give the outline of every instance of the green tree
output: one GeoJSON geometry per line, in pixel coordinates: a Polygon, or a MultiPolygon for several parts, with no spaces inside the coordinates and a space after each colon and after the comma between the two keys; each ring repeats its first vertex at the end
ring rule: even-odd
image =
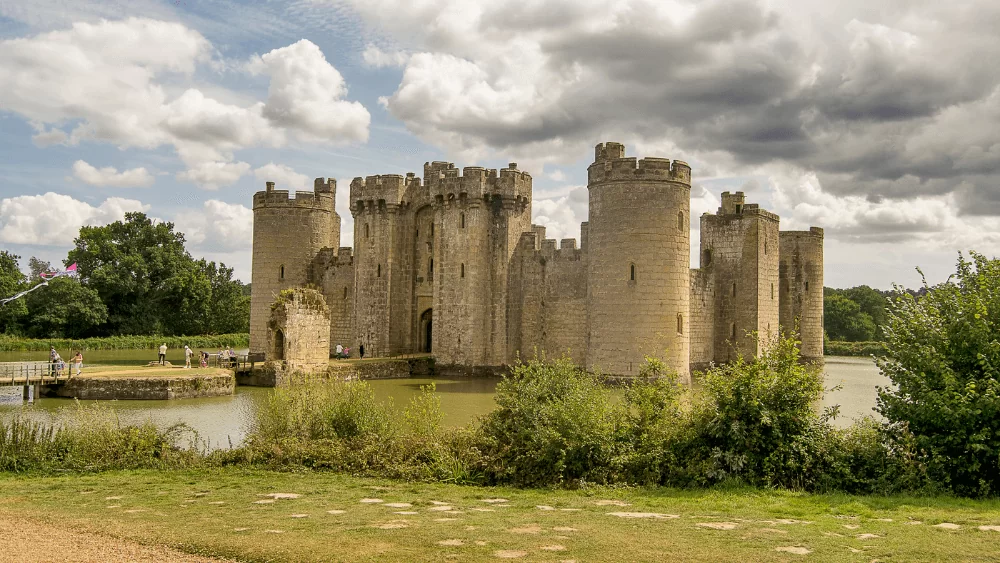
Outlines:
{"type": "Polygon", "coordinates": [[[249,333],[250,297],[248,286],[233,278],[233,269],[227,267],[221,263],[217,266],[214,262],[199,260],[197,265],[207,277],[211,286],[211,301],[208,308],[210,316],[208,324],[208,332],[215,334],[249,333]]]}
{"type": "Polygon", "coordinates": [[[827,294],[824,299],[824,325],[828,336],[831,340],[864,341],[872,340],[875,334],[875,323],[869,315],[861,310],[860,304],[836,290],[827,294]]]}
{"type": "Polygon", "coordinates": [[[901,439],[912,439],[931,478],[962,495],[982,496],[1000,493],[1000,261],[972,252],[970,261],[959,255],[956,274],[943,284],[926,288],[925,296],[918,299],[903,291],[891,304],[886,329],[887,355],[877,360],[878,367],[892,382],[893,386],[879,389],[877,411],[896,426],[901,439]]]}
{"type": "Polygon", "coordinates": [[[882,327],[887,323],[887,316],[886,309],[889,303],[887,296],[882,292],[865,285],[855,287],[843,290],[843,294],[850,299],[858,304],[862,313],[867,314],[871,319],[874,325],[874,330],[873,339],[883,341],[884,336],[882,327]]]}
{"type": "Polygon", "coordinates": [[[52,269],[51,264],[47,261],[42,260],[36,257],[31,257],[29,260],[29,274],[32,281],[38,280],[41,273],[51,271],[52,269]]]}
{"type": "Polygon", "coordinates": [[[62,277],[50,281],[47,287],[36,290],[25,297],[28,313],[25,319],[26,332],[29,336],[37,338],[81,338],[87,336],[93,328],[105,322],[107,318],[107,309],[96,291],[71,278],[62,277]]]}
{"type": "MultiPolygon", "coordinates": [[[[8,298],[25,289],[25,277],[19,266],[20,257],[5,250],[0,250],[0,298],[8,298]]],[[[27,313],[27,309],[23,299],[17,299],[0,306],[0,330],[4,333],[16,332],[20,321],[27,313]]]]}

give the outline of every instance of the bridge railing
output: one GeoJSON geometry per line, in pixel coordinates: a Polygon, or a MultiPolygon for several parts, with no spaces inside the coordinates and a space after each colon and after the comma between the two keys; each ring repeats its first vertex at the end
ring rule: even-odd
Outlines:
{"type": "Polygon", "coordinates": [[[26,361],[24,362],[0,362],[0,385],[19,385],[38,382],[42,383],[53,382],[66,379],[70,373],[70,364],[63,362],[61,371],[57,369],[59,364],[46,361],[26,361]]]}

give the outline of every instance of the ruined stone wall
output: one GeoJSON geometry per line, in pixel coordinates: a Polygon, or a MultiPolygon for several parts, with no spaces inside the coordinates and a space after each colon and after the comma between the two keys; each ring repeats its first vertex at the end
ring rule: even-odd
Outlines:
{"type": "Polygon", "coordinates": [[[282,292],[272,306],[268,326],[268,349],[266,361],[283,361],[289,371],[301,371],[309,373],[326,370],[329,361],[330,311],[322,294],[317,290],[305,288],[294,288],[282,292]]]}
{"type": "Polygon", "coordinates": [[[315,271],[321,272],[321,276],[315,283],[321,288],[330,312],[330,355],[332,356],[338,343],[344,347],[355,347],[354,325],[354,267],[352,249],[348,247],[341,247],[334,256],[331,249],[324,249],[317,258],[315,271]]]}
{"type": "Polygon", "coordinates": [[[316,181],[316,192],[297,191],[292,198],[288,191],[274,190],[274,182],[268,182],[266,190],[255,194],[253,198],[254,223],[253,228],[251,291],[250,350],[256,353],[265,352],[267,347],[267,323],[270,313],[270,305],[281,290],[306,284],[311,280],[313,260],[323,247],[336,248],[339,244],[339,217],[335,211],[335,180],[331,179],[327,182],[316,181]]]}
{"type": "Polygon", "coordinates": [[[689,368],[690,232],[690,168],[685,162],[656,158],[625,158],[624,146],[616,142],[596,146],[595,162],[589,167],[588,290],[589,331],[587,364],[589,368],[613,375],[636,375],[647,355],[662,358],[686,380],[689,368]]]}
{"type": "Polygon", "coordinates": [[[824,284],[823,269],[823,248],[824,234],[822,228],[813,227],[808,231],[786,231],[780,233],[780,322],[784,331],[791,331],[794,327],[797,320],[800,333],[802,358],[808,360],[822,359],[823,354],[823,288],[824,284]]]}
{"type": "Polygon", "coordinates": [[[700,269],[691,269],[690,296],[690,365],[692,371],[703,370],[714,359],[715,303],[716,298],[715,294],[714,271],[711,266],[702,262],[700,269]]]}

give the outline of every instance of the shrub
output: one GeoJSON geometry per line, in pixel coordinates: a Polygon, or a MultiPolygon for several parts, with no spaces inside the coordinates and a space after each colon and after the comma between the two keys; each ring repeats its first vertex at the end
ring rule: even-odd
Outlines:
{"type": "Polygon", "coordinates": [[[1000,262],[972,252],[972,261],[967,261],[960,253],[956,274],[938,286],[928,287],[925,281],[926,294],[920,299],[903,292],[891,303],[886,330],[887,354],[876,363],[894,386],[879,389],[877,411],[904,431],[902,435],[911,440],[930,477],[942,486],[963,495],[984,496],[1000,492],[1000,318],[1000,262]]]}
{"type": "Polygon", "coordinates": [[[616,426],[621,412],[610,404],[608,392],[590,375],[576,367],[567,358],[548,364],[536,360],[514,366],[509,374],[498,384],[496,395],[497,408],[482,419],[479,428],[479,447],[484,456],[483,477],[490,483],[509,483],[524,486],[559,484],[567,485],[583,481],[603,483],[611,481],[612,461],[614,457],[616,426]]]}
{"type": "Polygon", "coordinates": [[[760,356],[749,359],[741,356],[731,363],[710,368],[704,375],[702,397],[692,411],[693,437],[698,443],[685,445],[688,455],[704,462],[705,478],[710,482],[739,477],[751,483],[802,486],[802,469],[809,465],[822,437],[819,416],[813,406],[822,398],[823,386],[819,368],[799,362],[798,342],[793,338],[780,337],[774,339],[760,356]]]}

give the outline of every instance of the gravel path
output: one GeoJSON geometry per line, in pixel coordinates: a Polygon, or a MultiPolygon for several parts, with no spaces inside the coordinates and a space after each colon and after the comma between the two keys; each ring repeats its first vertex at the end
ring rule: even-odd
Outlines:
{"type": "Polygon", "coordinates": [[[186,554],[176,550],[164,547],[145,546],[134,542],[67,530],[56,526],[12,517],[8,514],[0,514],[0,563],[13,562],[74,562],[87,563],[108,562],[123,563],[128,562],[147,563],[222,563],[226,560],[186,554]]]}

